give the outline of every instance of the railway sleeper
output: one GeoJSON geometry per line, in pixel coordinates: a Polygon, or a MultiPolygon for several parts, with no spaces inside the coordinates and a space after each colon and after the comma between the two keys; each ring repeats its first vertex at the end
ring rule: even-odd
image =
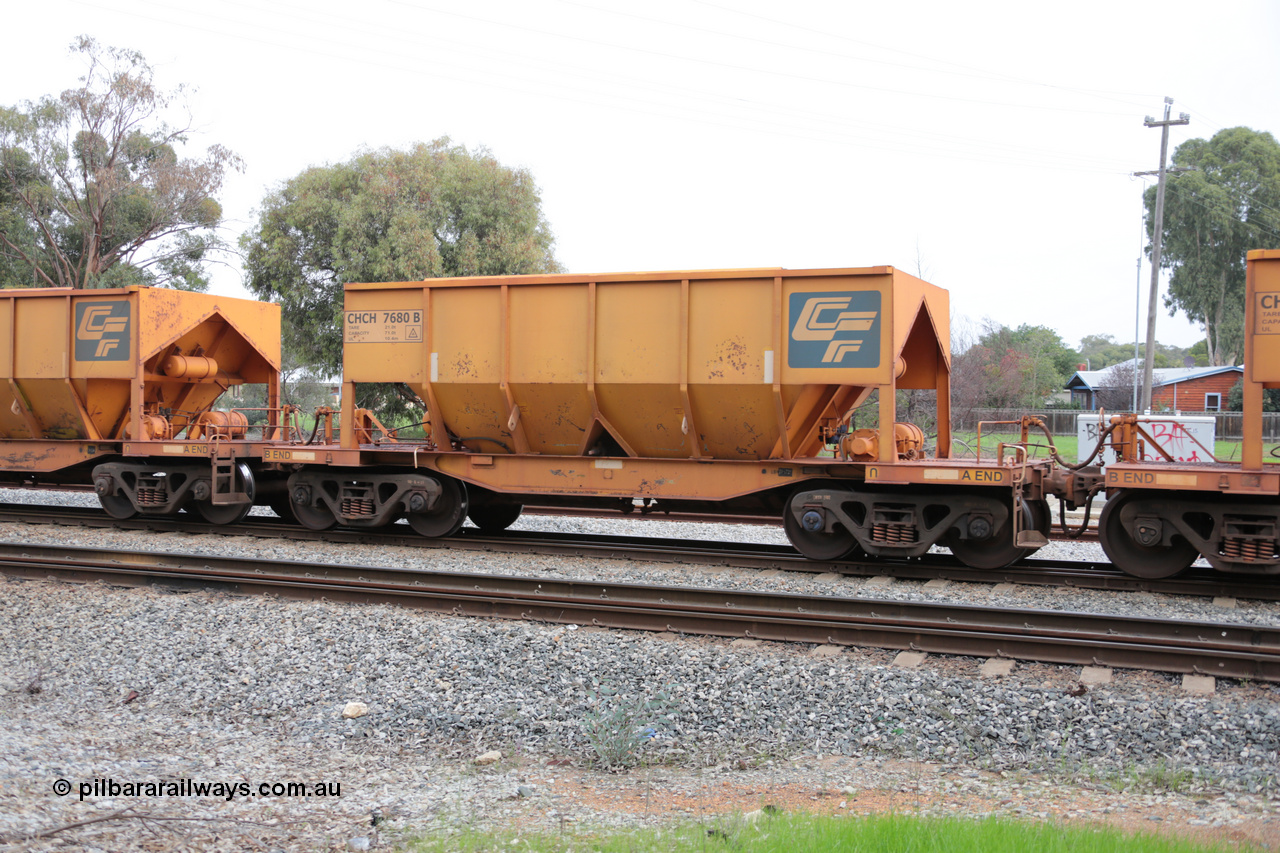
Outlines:
{"type": "MultiPolygon", "coordinates": [[[[920,493],[908,491],[856,491],[844,486],[802,489],[793,495],[783,517],[791,543],[803,554],[813,559],[838,559],[862,553],[878,556],[910,558],[922,555],[935,545],[949,546],[961,561],[975,568],[997,568],[1015,562],[1035,549],[1016,547],[1008,497],[966,493],[920,493]],[[843,545],[848,545],[838,556],[829,556],[843,545]]],[[[1036,513],[1024,502],[1021,529],[1047,528],[1047,513],[1036,513]]]]}

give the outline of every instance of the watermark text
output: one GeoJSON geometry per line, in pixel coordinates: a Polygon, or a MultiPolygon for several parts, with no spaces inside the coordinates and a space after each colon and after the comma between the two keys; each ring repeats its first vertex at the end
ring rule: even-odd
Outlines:
{"type": "Polygon", "coordinates": [[[76,792],[81,802],[88,797],[182,798],[219,798],[229,801],[237,798],[272,797],[294,798],[325,797],[341,797],[341,783],[325,780],[250,783],[246,781],[201,781],[188,778],[182,779],[135,781],[131,780],[121,781],[111,778],[97,778],[74,783],[62,778],[54,780],[52,787],[55,794],[62,797],[76,792]]]}

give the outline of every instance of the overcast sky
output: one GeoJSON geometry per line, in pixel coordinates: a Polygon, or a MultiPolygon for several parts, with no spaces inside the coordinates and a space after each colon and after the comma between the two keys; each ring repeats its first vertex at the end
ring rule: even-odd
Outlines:
{"type": "MultiPolygon", "coordinates": [[[[761,266],[798,268],[892,264],[950,289],[955,323],[1048,324],[1073,346],[1091,332],[1133,340],[1144,180],[1130,173],[1158,167],[1160,131],[1142,126],[1170,96],[1192,124],[1172,129],[1170,146],[1238,124],[1279,134],[1280,4],[1264,0],[1177,2],[973,3],[763,2],[735,0],[474,0],[465,4],[434,0],[41,0],[6,10],[8,37],[0,58],[0,104],[9,106],[75,85],[84,65],[66,49],[77,34],[144,53],[162,87],[192,85],[193,146],[225,145],[244,157],[248,168],[228,181],[222,197],[232,239],[251,225],[265,193],[309,166],[345,161],[362,148],[402,147],[444,136],[534,173],[565,269],[574,273],[761,266]]],[[[1157,338],[1186,347],[1201,337],[1200,329],[1161,308],[1157,338]]],[[[235,264],[215,275],[214,291],[246,295],[235,264]]],[[[1141,272],[1143,333],[1149,266],[1141,272]]]]}

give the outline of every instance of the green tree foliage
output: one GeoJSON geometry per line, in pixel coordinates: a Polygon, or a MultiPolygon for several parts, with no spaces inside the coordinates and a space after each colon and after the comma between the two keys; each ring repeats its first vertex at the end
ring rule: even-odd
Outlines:
{"type": "MultiPolygon", "coordinates": [[[[1280,145],[1271,134],[1238,127],[1222,130],[1209,140],[1192,139],[1179,146],[1173,156],[1173,167],[1194,169],[1169,179],[1163,222],[1162,265],[1173,270],[1165,303],[1172,313],[1180,310],[1206,330],[1211,365],[1236,365],[1243,354],[1245,263],[1247,250],[1280,245],[1280,145]]],[[[1147,188],[1148,236],[1153,226],[1156,187],[1147,188]]]]}
{"type": "Polygon", "coordinates": [[[152,69],[138,52],[102,46],[84,35],[74,42],[71,50],[84,56],[88,67],[79,87],[0,110],[0,286],[96,287],[141,284],[204,290],[208,284],[203,266],[211,253],[224,247],[217,234],[223,212],[215,197],[229,168],[241,168],[240,158],[220,146],[210,147],[202,159],[181,159],[176,148],[186,141],[189,128],[172,128],[162,120],[182,91],[164,92],[154,86],[152,69]]]}
{"type": "MultiPolygon", "coordinates": [[[[1225,411],[1243,411],[1243,379],[1239,379],[1229,390],[1225,404],[1225,411]]],[[[1262,412],[1275,412],[1280,411],[1280,389],[1263,389],[1262,412]]]]}
{"type": "Polygon", "coordinates": [[[1099,370],[1134,357],[1133,342],[1117,342],[1111,334],[1095,334],[1082,337],[1078,354],[1078,362],[1087,364],[1089,370],[1099,370]]]}
{"type": "Polygon", "coordinates": [[[1203,339],[1187,349],[1187,354],[1193,358],[1195,366],[1210,366],[1210,362],[1208,348],[1208,341],[1203,339]]]}
{"type": "Polygon", "coordinates": [[[1013,329],[988,321],[976,343],[953,356],[953,404],[957,409],[976,407],[1015,408],[1041,408],[1050,395],[1062,389],[1076,368],[1077,354],[1067,347],[1056,332],[1046,327],[1023,324],[1013,329]]]}
{"type": "MultiPolygon", "coordinates": [[[[12,180],[0,180],[0,287],[38,286],[42,283],[37,270],[23,258],[38,257],[39,250],[31,220],[24,212],[18,187],[30,186],[36,183],[36,174],[29,153],[19,148],[0,147],[0,174],[6,177],[12,176],[12,180]]],[[[0,122],[4,114],[0,113],[0,122]]]]}
{"type": "Polygon", "coordinates": [[[286,349],[295,352],[300,362],[337,377],[341,369],[343,285],[352,282],[406,281],[448,276],[544,273],[560,270],[552,252],[553,237],[541,211],[539,192],[529,171],[502,166],[486,149],[471,151],[444,138],[403,151],[387,149],[361,153],[345,163],[307,169],[265,198],[256,227],[242,238],[247,287],[259,297],[282,305],[286,349]]]}
{"type": "MultiPolygon", "coordinates": [[[[1117,342],[1111,334],[1086,335],[1082,340],[1077,356],[1077,362],[1087,364],[1089,369],[1095,371],[1124,362],[1131,361],[1134,357],[1134,342],[1117,342]]],[[[1155,368],[1182,367],[1186,356],[1191,354],[1198,366],[1208,366],[1206,343],[1202,341],[1188,349],[1156,342],[1154,364],[1155,368]]],[[[1139,349],[1139,358],[1143,357],[1139,349]]]]}

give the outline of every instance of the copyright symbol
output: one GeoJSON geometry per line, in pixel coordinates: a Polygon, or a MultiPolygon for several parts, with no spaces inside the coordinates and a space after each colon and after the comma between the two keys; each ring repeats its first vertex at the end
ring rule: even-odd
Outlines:
{"type": "Polygon", "coordinates": [[[59,796],[67,795],[71,790],[71,783],[64,779],[57,779],[53,784],[53,791],[59,796]]]}

